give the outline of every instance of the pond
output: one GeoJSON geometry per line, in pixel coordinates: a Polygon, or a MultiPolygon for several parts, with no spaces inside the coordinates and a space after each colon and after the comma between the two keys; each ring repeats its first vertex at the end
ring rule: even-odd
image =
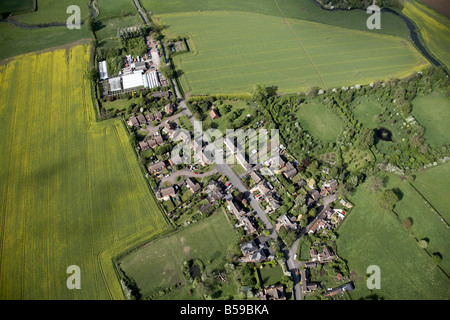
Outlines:
{"type": "Polygon", "coordinates": [[[385,141],[393,141],[392,136],[392,132],[389,130],[385,128],[379,128],[379,129],[375,131],[375,134],[378,139],[385,141]]]}

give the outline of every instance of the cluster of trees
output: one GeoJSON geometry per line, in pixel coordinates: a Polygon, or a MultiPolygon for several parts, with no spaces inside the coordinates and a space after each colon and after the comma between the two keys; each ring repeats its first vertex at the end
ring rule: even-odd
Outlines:
{"type": "MultiPolygon", "coordinates": [[[[335,8],[342,9],[350,9],[354,8],[361,9],[365,9],[373,4],[373,0],[316,0],[323,6],[328,5],[330,2],[335,8]]],[[[399,0],[376,0],[376,5],[380,7],[387,7],[394,8],[400,10],[403,8],[402,2],[399,0]]]]}

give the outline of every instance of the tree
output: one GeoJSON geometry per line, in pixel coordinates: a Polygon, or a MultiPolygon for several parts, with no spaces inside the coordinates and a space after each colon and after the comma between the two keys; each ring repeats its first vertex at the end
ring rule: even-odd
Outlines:
{"type": "Polygon", "coordinates": [[[405,229],[408,230],[412,227],[413,222],[411,218],[406,218],[403,222],[402,224],[405,229]]]}
{"type": "Polygon", "coordinates": [[[295,200],[295,205],[296,207],[300,207],[304,205],[306,201],[306,196],[305,194],[301,194],[297,196],[295,200]]]}
{"type": "Polygon", "coordinates": [[[174,78],[175,74],[175,71],[173,69],[166,66],[162,66],[164,67],[160,68],[160,71],[166,79],[169,79],[174,78]]]}
{"type": "Polygon", "coordinates": [[[435,265],[439,265],[440,264],[442,260],[442,256],[439,252],[435,252],[435,254],[434,252],[431,258],[431,260],[435,265]]]}
{"type": "Polygon", "coordinates": [[[359,134],[358,141],[359,146],[363,149],[369,149],[374,143],[374,134],[373,130],[366,128],[362,128],[359,134]]]}
{"type": "Polygon", "coordinates": [[[387,211],[391,211],[399,200],[397,195],[395,194],[393,190],[386,190],[382,192],[381,192],[378,198],[378,203],[383,210],[387,211]]]}
{"type": "Polygon", "coordinates": [[[368,178],[366,184],[367,189],[372,193],[376,193],[380,192],[383,188],[384,183],[382,178],[377,176],[372,176],[368,178]]]}
{"type": "Polygon", "coordinates": [[[426,249],[428,247],[428,243],[427,239],[423,239],[419,241],[418,242],[419,247],[424,248],[422,249],[426,249]]]}

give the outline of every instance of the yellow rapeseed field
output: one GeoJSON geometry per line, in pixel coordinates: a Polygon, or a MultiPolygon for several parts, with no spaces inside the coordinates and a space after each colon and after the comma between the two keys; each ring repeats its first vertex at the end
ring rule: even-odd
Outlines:
{"type": "Polygon", "coordinates": [[[112,264],[112,258],[133,245],[156,236],[170,228],[148,188],[122,124],[117,120],[96,122],[89,82],[84,78],[89,62],[89,46],[80,45],[67,49],[21,55],[0,67],[0,134],[1,138],[0,170],[0,299],[123,299],[122,290],[112,264]],[[68,276],[67,267],[71,265],[79,265],[81,273],[81,289],[68,290],[66,283],[68,276]]]}

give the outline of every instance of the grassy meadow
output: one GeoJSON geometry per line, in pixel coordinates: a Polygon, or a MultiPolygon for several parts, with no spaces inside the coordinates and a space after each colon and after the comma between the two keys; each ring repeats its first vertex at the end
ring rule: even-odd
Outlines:
{"type": "Polygon", "coordinates": [[[81,45],[72,48],[19,56],[7,64],[0,66],[0,116],[3,124],[0,128],[2,153],[0,157],[0,217],[1,221],[0,252],[0,299],[123,299],[121,287],[112,266],[112,257],[141,241],[151,238],[167,230],[169,226],[154,200],[138,165],[123,125],[117,119],[97,123],[91,97],[89,82],[84,77],[89,61],[90,47],[81,45]],[[75,264],[81,268],[81,290],[69,290],[66,286],[66,267],[75,264]]]}
{"type": "Polygon", "coordinates": [[[447,244],[449,240],[448,233],[445,226],[427,206],[420,199],[407,182],[401,182],[398,176],[392,174],[387,176],[386,188],[394,188],[400,199],[392,212],[383,212],[376,203],[376,197],[366,189],[365,184],[361,185],[350,199],[355,206],[351,213],[344,221],[338,231],[337,247],[339,255],[347,261],[357,288],[351,292],[352,299],[358,299],[366,297],[373,293],[386,300],[445,299],[450,298],[449,280],[440,269],[433,264],[429,255],[425,250],[419,247],[415,237],[419,240],[429,238],[429,253],[439,252],[444,256],[440,265],[447,273],[449,253],[447,244]],[[381,290],[370,291],[366,285],[366,270],[371,265],[376,265],[380,267],[381,273],[381,290]],[[402,221],[407,218],[413,219],[413,225],[409,231],[402,226],[402,221]]]}
{"type": "Polygon", "coordinates": [[[386,78],[390,76],[402,76],[423,68],[427,63],[408,41],[401,38],[385,36],[298,20],[288,19],[289,28],[281,17],[241,12],[214,12],[200,13],[180,13],[160,15],[160,23],[167,27],[165,31],[169,37],[180,35],[189,37],[192,53],[175,56],[174,62],[184,73],[180,80],[185,92],[193,95],[204,94],[227,93],[242,94],[250,91],[256,82],[279,86],[279,93],[290,93],[308,89],[311,85],[326,88],[339,87],[343,85],[366,84],[377,78],[386,78]]]}
{"type": "Polygon", "coordinates": [[[450,132],[448,129],[448,125],[450,122],[450,99],[442,92],[436,92],[423,96],[416,97],[412,102],[413,109],[411,114],[415,117],[419,124],[426,128],[424,138],[425,136],[425,142],[433,146],[441,146],[448,143],[450,140],[450,132]]]}
{"type": "Polygon", "coordinates": [[[7,12],[12,14],[23,13],[25,12],[34,10],[35,0],[24,0],[18,1],[4,0],[0,0],[0,13],[2,13],[7,12]]]}
{"type": "MultiPolygon", "coordinates": [[[[185,282],[181,272],[181,267],[183,262],[190,259],[199,259],[211,270],[218,267],[223,267],[225,254],[229,245],[238,240],[232,226],[230,226],[221,210],[220,210],[210,217],[187,227],[173,234],[155,240],[142,247],[126,256],[120,260],[120,266],[127,276],[135,280],[140,290],[140,292],[144,297],[152,294],[161,289],[168,288],[179,282],[185,282]]],[[[179,289],[179,294],[183,295],[187,289],[179,289]]]]}
{"type": "Polygon", "coordinates": [[[309,132],[313,137],[324,142],[334,142],[343,129],[343,123],[339,116],[318,101],[316,100],[307,104],[302,104],[299,108],[296,114],[296,118],[299,122],[302,128],[309,132]]]}

